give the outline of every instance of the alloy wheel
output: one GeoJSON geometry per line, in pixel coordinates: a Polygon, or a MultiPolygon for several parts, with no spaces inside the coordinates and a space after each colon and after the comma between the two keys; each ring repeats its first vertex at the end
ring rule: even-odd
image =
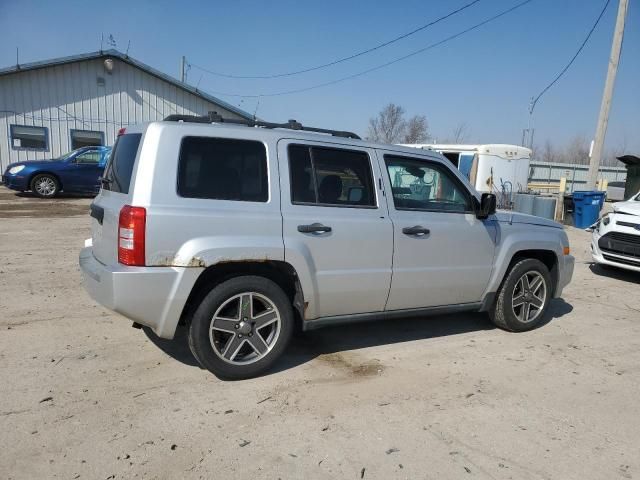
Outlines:
{"type": "Polygon", "coordinates": [[[541,273],[532,270],[522,275],[515,285],[512,294],[512,306],[513,312],[519,321],[526,323],[534,321],[541,313],[545,304],[547,292],[547,287],[544,279],[541,273]]]}
{"type": "Polygon", "coordinates": [[[37,193],[42,196],[52,196],[56,190],[56,186],[55,182],[52,178],[47,176],[44,176],[37,179],[34,186],[37,193]]]}
{"type": "Polygon", "coordinates": [[[221,304],[211,320],[209,333],[210,343],[216,355],[226,362],[233,364],[248,364],[253,363],[265,357],[275,345],[279,337],[281,326],[281,316],[275,304],[267,297],[256,292],[244,292],[231,297],[221,304]]]}

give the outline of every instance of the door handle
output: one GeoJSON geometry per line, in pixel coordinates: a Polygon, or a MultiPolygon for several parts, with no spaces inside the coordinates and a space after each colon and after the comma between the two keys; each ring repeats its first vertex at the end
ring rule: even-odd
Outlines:
{"type": "Polygon", "coordinates": [[[430,234],[430,230],[421,226],[417,225],[417,226],[410,227],[406,227],[402,229],[402,233],[409,235],[422,236],[430,234]]]}
{"type": "Polygon", "coordinates": [[[297,228],[298,231],[302,233],[325,233],[333,231],[330,226],[326,226],[319,223],[314,223],[309,225],[299,225],[297,228]]]}

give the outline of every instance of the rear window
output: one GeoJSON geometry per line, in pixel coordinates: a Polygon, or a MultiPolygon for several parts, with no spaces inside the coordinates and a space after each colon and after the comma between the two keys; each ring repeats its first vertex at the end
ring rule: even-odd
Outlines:
{"type": "Polygon", "coordinates": [[[125,134],[118,138],[113,148],[110,160],[105,170],[103,178],[107,181],[103,182],[103,189],[121,193],[128,194],[135,160],[142,134],[125,134]]]}
{"type": "Polygon", "coordinates": [[[261,142],[205,137],[185,137],[182,142],[180,153],[178,172],[178,193],[181,197],[256,202],[266,202],[268,198],[268,179],[266,149],[261,142]]]}
{"type": "Polygon", "coordinates": [[[298,145],[289,145],[289,164],[291,180],[291,199],[293,204],[313,204],[323,206],[361,207],[376,207],[371,168],[368,155],[361,151],[298,145]]]}

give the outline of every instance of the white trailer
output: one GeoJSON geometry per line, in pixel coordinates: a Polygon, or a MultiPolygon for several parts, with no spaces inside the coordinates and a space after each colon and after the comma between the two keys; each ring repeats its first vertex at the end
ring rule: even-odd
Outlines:
{"type": "Polygon", "coordinates": [[[479,192],[509,193],[527,190],[531,152],[528,148],[514,145],[500,144],[473,145],[419,144],[406,144],[405,146],[437,151],[448,159],[465,175],[479,192]]]}

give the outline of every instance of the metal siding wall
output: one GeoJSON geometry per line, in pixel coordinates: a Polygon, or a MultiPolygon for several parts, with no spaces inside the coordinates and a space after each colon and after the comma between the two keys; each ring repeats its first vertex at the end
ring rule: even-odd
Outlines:
{"type": "Polygon", "coordinates": [[[103,59],[96,59],[0,76],[0,170],[4,170],[9,163],[28,160],[55,158],[71,150],[70,129],[99,131],[104,133],[105,144],[112,145],[120,127],[143,122],[160,120],[168,115],[177,113],[199,115],[214,111],[231,118],[240,118],[238,115],[118,59],[114,59],[114,68],[111,75],[104,70],[103,59]],[[10,144],[10,124],[47,127],[48,151],[14,150],[10,144]],[[97,76],[105,79],[105,86],[97,86],[97,76]]]}
{"type": "MultiPolygon", "coordinates": [[[[588,165],[578,164],[570,164],[550,162],[536,162],[532,161],[530,164],[531,171],[529,177],[529,182],[559,182],[561,177],[567,177],[567,190],[572,191],[583,189],[587,182],[588,178],[588,165]]],[[[610,181],[626,181],[626,167],[617,167],[601,166],[599,170],[598,178],[604,178],[610,181]]]]}

